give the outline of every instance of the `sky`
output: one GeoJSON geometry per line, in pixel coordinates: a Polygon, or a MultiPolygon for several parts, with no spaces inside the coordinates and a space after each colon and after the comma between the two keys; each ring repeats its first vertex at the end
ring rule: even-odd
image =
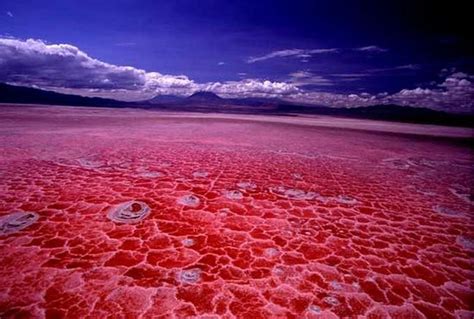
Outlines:
{"type": "Polygon", "coordinates": [[[211,91],[223,97],[272,97],[300,103],[338,107],[350,107],[380,104],[395,104],[417,106],[455,112],[472,112],[474,104],[474,60],[469,9],[465,0],[439,3],[432,1],[368,1],[337,0],[287,1],[204,0],[194,1],[112,0],[90,1],[53,0],[41,1],[2,0],[0,4],[0,82],[41,88],[59,92],[127,100],[145,100],[157,95],[188,95],[200,90],[211,91]]]}

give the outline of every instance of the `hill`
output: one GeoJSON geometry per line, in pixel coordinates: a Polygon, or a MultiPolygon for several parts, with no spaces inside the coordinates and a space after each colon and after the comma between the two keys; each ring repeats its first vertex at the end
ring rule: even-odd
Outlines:
{"type": "Polygon", "coordinates": [[[0,103],[35,104],[60,105],[81,106],[95,106],[118,107],[128,106],[131,104],[127,102],[118,101],[111,99],[95,98],[66,94],[26,87],[9,85],[10,84],[0,83],[0,103]]]}
{"type": "Polygon", "coordinates": [[[64,94],[33,88],[9,85],[0,83],[0,103],[35,104],[82,106],[117,107],[133,107],[154,110],[220,113],[258,114],[276,115],[303,114],[336,116],[340,117],[416,123],[454,126],[473,127],[474,119],[473,114],[454,114],[425,108],[395,105],[376,105],[364,107],[344,108],[337,108],[313,105],[302,105],[277,99],[255,98],[245,98],[235,99],[223,98],[212,92],[198,91],[187,97],[168,95],[159,95],[149,100],[138,102],[127,102],[110,99],[85,97],[76,95],[64,94]]]}

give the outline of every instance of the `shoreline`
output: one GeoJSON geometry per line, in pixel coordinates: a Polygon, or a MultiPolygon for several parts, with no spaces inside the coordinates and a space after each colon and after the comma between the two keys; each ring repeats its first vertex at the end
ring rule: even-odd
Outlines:
{"type": "Polygon", "coordinates": [[[16,111],[28,109],[42,109],[46,111],[42,114],[38,114],[39,118],[44,117],[48,114],[53,114],[56,116],[69,116],[73,115],[86,117],[91,116],[98,116],[129,117],[147,119],[200,119],[205,120],[209,119],[222,120],[235,120],[268,123],[306,126],[315,127],[388,133],[408,135],[428,136],[433,137],[464,138],[474,138],[474,129],[470,128],[434,125],[384,121],[365,119],[357,119],[319,115],[310,115],[293,113],[286,115],[239,114],[223,113],[177,112],[131,108],[90,107],[82,106],[43,105],[31,104],[8,104],[0,103],[0,114],[11,113],[17,113],[16,111]],[[69,112],[63,113],[64,108],[69,112]]]}

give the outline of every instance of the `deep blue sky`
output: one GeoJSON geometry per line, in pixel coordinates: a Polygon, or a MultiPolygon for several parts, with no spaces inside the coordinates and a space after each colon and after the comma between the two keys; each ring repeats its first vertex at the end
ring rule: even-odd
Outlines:
{"type": "Polygon", "coordinates": [[[291,81],[291,74],[302,71],[317,77],[305,85],[306,89],[338,93],[395,93],[402,89],[431,88],[441,82],[440,71],[445,68],[473,74],[473,52],[469,45],[469,10],[458,1],[452,1],[443,5],[427,1],[315,1],[234,1],[230,0],[216,1],[205,0],[193,1],[139,1],[135,0],[91,1],[36,1],[2,0],[0,4],[0,35],[20,39],[39,39],[50,44],[67,43],[75,46],[93,58],[116,65],[128,65],[145,70],[174,75],[185,75],[198,83],[236,81],[246,78],[265,79],[273,81],[291,81]],[[292,56],[268,58],[249,64],[248,58],[265,56],[275,51],[295,49],[308,50],[338,48],[337,53],[320,53],[305,57],[292,56]],[[358,51],[354,49],[373,45],[382,50],[358,51]]]}

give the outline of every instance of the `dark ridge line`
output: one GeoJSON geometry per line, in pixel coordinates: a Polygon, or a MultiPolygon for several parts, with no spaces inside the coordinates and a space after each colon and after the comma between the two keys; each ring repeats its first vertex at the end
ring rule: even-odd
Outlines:
{"type": "Polygon", "coordinates": [[[158,96],[150,100],[135,102],[118,101],[113,99],[97,98],[65,94],[49,91],[0,83],[0,103],[81,106],[120,108],[133,108],[162,111],[210,113],[242,114],[288,116],[307,115],[322,115],[339,117],[419,124],[427,124],[474,128],[474,114],[467,114],[449,113],[420,107],[402,106],[393,104],[348,108],[335,108],[323,106],[294,104],[283,100],[259,98],[229,99],[222,98],[212,92],[202,91],[197,92],[188,97],[167,96],[158,96]]]}

